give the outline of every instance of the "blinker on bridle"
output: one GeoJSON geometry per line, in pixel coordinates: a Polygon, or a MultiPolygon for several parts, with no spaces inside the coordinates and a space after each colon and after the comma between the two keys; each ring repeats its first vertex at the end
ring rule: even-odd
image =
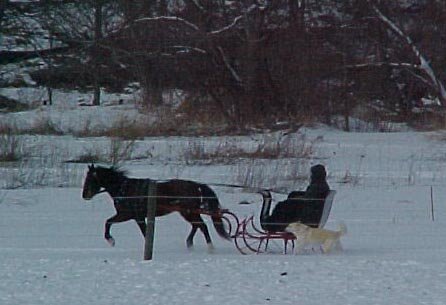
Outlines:
{"type": "MultiPolygon", "coordinates": [[[[98,179],[96,172],[93,172],[92,176],[95,178],[96,182],[99,182],[98,179]]],[[[96,194],[98,194],[106,192],[106,190],[104,187],[103,189],[97,192],[96,194]]]]}

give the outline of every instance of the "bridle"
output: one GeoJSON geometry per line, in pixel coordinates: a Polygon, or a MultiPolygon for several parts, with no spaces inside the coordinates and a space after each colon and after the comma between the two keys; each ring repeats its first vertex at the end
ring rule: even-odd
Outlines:
{"type": "MultiPolygon", "coordinates": [[[[94,172],[93,171],[92,176],[95,180],[95,182],[99,185],[100,185],[99,180],[97,176],[97,174],[98,173],[94,172]]],[[[99,188],[100,190],[93,195],[94,196],[101,193],[107,192],[107,190],[106,189],[100,186],[99,188]],[[102,188],[102,190],[100,189],[102,188]]]]}

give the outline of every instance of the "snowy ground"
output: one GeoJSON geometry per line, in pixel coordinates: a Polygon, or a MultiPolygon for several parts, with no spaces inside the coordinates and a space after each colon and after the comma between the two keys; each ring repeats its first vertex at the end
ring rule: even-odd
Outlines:
{"type": "MultiPolygon", "coordinates": [[[[337,192],[327,227],[336,228],[340,220],[347,224],[349,233],[343,238],[344,252],[327,255],[312,253],[285,256],[274,254],[244,256],[239,254],[233,244],[219,239],[207,218],[216,249],[213,254],[208,253],[201,234],[196,234],[194,251],[186,251],[185,240],[190,228],[177,214],[157,219],[153,262],[143,262],[143,240],[135,224],[130,222],[116,225],[111,229],[117,244],[111,249],[103,239],[103,226],[105,219],[113,215],[113,207],[107,195],[101,194],[88,203],[80,198],[83,171],[70,188],[41,188],[0,190],[0,304],[139,304],[368,304],[446,304],[446,235],[444,231],[446,219],[446,180],[444,164],[446,149],[433,135],[409,132],[385,134],[380,133],[350,134],[323,128],[305,130],[309,138],[318,140],[317,151],[308,165],[321,162],[329,169],[329,183],[337,192]],[[434,222],[432,218],[430,190],[433,186],[434,222]]],[[[214,182],[235,182],[234,165],[185,165],[177,153],[184,138],[146,139],[145,145],[169,148],[171,144],[178,149],[169,149],[170,158],[163,157],[153,149],[153,159],[131,162],[126,166],[133,176],[163,178],[176,176],[214,182]]],[[[242,217],[260,211],[260,196],[215,186],[222,205],[242,217]],[[235,203],[246,199],[259,203],[241,207],[235,203]]],[[[274,161],[265,160],[255,165],[275,170],[274,161]]]]}
{"type": "MultiPolygon", "coordinates": [[[[284,187],[288,190],[302,188],[306,182],[295,179],[293,169],[299,166],[305,173],[312,164],[323,163],[329,170],[329,183],[337,192],[327,228],[336,228],[340,220],[347,224],[349,233],[343,240],[345,252],[328,255],[313,253],[286,256],[274,254],[241,256],[232,243],[220,240],[207,219],[217,249],[212,254],[208,253],[201,234],[196,234],[194,251],[186,250],[185,240],[190,228],[178,215],[173,214],[157,220],[153,262],[143,262],[143,240],[135,224],[130,222],[113,226],[112,231],[117,243],[113,249],[103,239],[103,222],[115,212],[107,195],[99,195],[90,202],[80,199],[81,185],[86,165],[64,163],[90,151],[107,151],[110,140],[105,138],[77,138],[69,136],[20,136],[23,152],[34,161],[20,165],[4,164],[0,167],[0,187],[14,187],[16,183],[24,183],[27,188],[0,189],[0,304],[141,304],[385,304],[445,304],[446,252],[444,228],[446,220],[446,148],[443,134],[406,132],[392,133],[345,133],[323,127],[303,130],[285,140],[294,145],[303,139],[312,146],[312,153],[301,162],[294,159],[252,161],[237,159],[217,164],[205,160],[201,162],[186,156],[191,147],[201,147],[206,151],[235,147],[254,152],[260,145],[277,141],[279,134],[224,138],[189,138],[183,137],[153,138],[135,141],[132,161],[124,163],[132,176],[164,179],[178,177],[212,183],[241,183],[244,179],[258,186],[284,187]],[[24,182],[43,184],[41,188],[31,188],[24,182]],[[433,191],[434,222],[432,218],[431,186],[433,191]],[[34,162],[48,156],[47,161],[34,162]]],[[[85,124],[104,126],[122,118],[123,114],[135,118],[137,113],[131,104],[117,105],[111,100],[107,107],[77,107],[78,96],[69,94],[67,101],[61,91],[53,107],[40,107],[32,111],[0,115],[1,122],[12,122],[21,128],[27,128],[37,121],[49,120],[65,131],[85,128],[85,124]]],[[[259,213],[261,196],[223,187],[215,187],[222,205],[241,217],[259,213]],[[258,203],[247,206],[236,205],[242,199],[258,203]]],[[[29,103],[36,94],[29,92],[29,103]]],[[[277,201],[284,195],[276,195],[277,201]]]]}
{"type": "MultiPolygon", "coordinates": [[[[213,233],[216,246],[215,254],[208,254],[201,235],[197,235],[195,249],[191,253],[185,249],[184,240],[189,228],[177,215],[171,215],[157,220],[154,259],[151,263],[142,261],[143,240],[133,223],[116,225],[113,231],[118,245],[111,249],[102,238],[103,220],[112,214],[112,208],[104,194],[90,202],[82,202],[79,189],[46,189],[9,191],[0,207],[2,218],[1,225],[0,304],[119,304],[197,304],[323,304],[329,302],[333,304],[444,304],[446,269],[444,258],[446,254],[444,227],[445,211],[439,208],[436,222],[430,221],[424,188],[403,188],[381,190],[382,194],[376,197],[377,189],[339,188],[339,194],[328,227],[336,227],[336,221],[341,219],[348,225],[349,235],[344,238],[344,252],[330,255],[312,254],[285,256],[275,254],[241,256],[231,243],[222,241],[213,233]],[[359,203],[358,198],[367,198],[359,203]]],[[[222,196],[222,200],[228,208],[234,205],[222,196]]],[[[234,206],[239,214],[243,214],[245,208],[234,206]]]]}

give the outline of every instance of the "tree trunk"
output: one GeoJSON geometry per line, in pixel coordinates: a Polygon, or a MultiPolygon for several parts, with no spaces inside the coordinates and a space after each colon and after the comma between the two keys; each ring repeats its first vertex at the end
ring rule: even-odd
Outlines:
{"type": "Polygon", "coordinates": [[[148,104],[151,105],[156,106],[160,106],[163,104],[163,100],[162,93],[163,91],[160,84],[158,80],[154,79],[152,79],[149,85],[147,90],[148,96],[148,104]]]}
{"type": "Polygon", "coordinates": [[[100,84],[99,77],[100,79],[99,64],[99,59],[100,57],[98,53],[99,46],[99,42],[102,38],[102,34],[103,16],[102,12],[103,4],[103,0],[96,0],[94,6],[95,12],[94,36],[94,66],[95,68],[93,72],[94,74],[94,88],[93,101],[93,105],[100,105],[101,92],[100,88],[100,84]]]}
{"type": "Polygon", "coordinates": [[[48,102],[47,100],[48,105],[52,105],[53,103],[53,92],[51,87],[49,85],[47,88],[47,92],[48,102]]]}
{"type": "MultiPolygon", "coordinates": [[[[54,65],[53,64],[52,56],[48,56],[47,62],[49,74],[51,75],[49,84],[47,84],[47,95],[48,99],[47,104],[52,106],[53,102],[53,96],[52,85],[54,65]]],[[[52,22],[50,22],[48,31],[49,49],[50,51],[53,50],[54,45],[53,32],[54,27],[52,22]]],[[[44,4],[45,6],[45,13],[49,18],[50,14],[51,4],[48,0],[46,0],[44,4]]],[[[43,55],[41,51],[37,51],[36,53],[43,59],[43,55]]]]}
{"type": "Polygon", "coordinates": [[[0,32],[2,29],[2,23],[4,15],[5,10],[8,3],[8,0],[0,0],[0,32]]]}

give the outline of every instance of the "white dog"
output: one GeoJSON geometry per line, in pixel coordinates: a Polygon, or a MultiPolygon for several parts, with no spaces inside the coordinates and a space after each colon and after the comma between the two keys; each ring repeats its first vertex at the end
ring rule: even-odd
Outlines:
{"type": "Polygon", "coordinates": [[[313,228],[301,223],[296,222],[288,225],[286,231],[293,233],[295,235],[297,242],[297,246],[296,253],[301,253],[307,245],[312,245],[312,246],[316,245],[320,246],[323,253],[328,253],[335,249],[341,251],[342,247],[340,240],[340,236],[347,234],[347,229],[345,225],[341,223],[339,231],[333,231],[325,229],[319,228],[313,228]]]}

